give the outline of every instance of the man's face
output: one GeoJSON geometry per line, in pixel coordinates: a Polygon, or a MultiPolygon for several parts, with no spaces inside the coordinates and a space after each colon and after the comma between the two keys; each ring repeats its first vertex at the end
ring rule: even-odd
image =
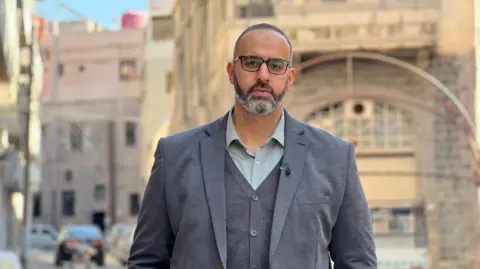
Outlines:
{"type": "Polygon", "coordinates": [[[245,34],[238,43],[235,55],[235,61],[228,64],[227,69],[230,81],[234,87],[236,95],[236,101],[244,107],[249,113],[257,115],[265,115],[270,113],[275,109],[281,106],[283,98],[287,90],[291,89],[295,74],[294,69],[289,66],[290,56],[290,49],[288,43],[282,35],[270,29],[258,29],[245,34]],[[269,62],[262,62],[262,60],[269,60],[269,62]]]}

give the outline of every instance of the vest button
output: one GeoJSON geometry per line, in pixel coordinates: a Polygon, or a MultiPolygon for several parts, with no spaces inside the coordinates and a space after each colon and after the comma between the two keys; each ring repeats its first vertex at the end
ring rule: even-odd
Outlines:
{"type": "Polygon", "coordinates": [[[252,194],[252,198],[254,201],[258,201],[259,200],[259,196],[254,194],[253,196],[252,194]]]}
{"type": "Polygon", "coordinates": [[[258,266],[256,265],[252,265],[251,269],[258,269],[258,266]]]}
{"type": "Polygon", "coordinates": [[[250,231],[250,235],[254,237],[258,235],[258,233],[256,229],[251,229],[250,231]]]}

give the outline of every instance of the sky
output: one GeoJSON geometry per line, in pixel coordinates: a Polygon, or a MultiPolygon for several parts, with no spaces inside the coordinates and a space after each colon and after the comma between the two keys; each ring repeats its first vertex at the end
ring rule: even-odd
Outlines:
{"type": "Polygon", "coordinates": [[[37,3],[37,15],[43,17],[47,20],[78,20],[82,18],[62,8],[58,3],[64,4],[73,10],[108,28],[116,29],[120,27],[121,23],[121,15],[128,10],[133,10],[146,12],[148,9],[148,0],[42,0],[37,3]]]}

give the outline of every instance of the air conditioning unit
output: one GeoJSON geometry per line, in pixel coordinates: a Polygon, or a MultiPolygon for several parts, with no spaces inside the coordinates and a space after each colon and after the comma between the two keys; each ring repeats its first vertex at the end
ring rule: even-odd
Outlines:
{"type": "Polygon", "coordinates": [[[374,112],[373,111],[373,102],[366,100],[350,100],[345,102],[343,106],[344,108],[344,114],[346,119],[370,119],[372,116],[374,112]]]}

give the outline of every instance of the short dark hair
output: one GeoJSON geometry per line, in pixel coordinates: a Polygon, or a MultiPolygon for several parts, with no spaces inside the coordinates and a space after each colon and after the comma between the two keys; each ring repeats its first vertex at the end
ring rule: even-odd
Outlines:
{"type": "Polygon", "coordinates": [[[240,34],[235,43],[234,50],[233,54],[234,52],[233,58],[235,58],[235,54],[237,50],[238,43],[244,35],[255,30],[263,29],[275,31],[283,36],[287,42],[289,46],[290,52],[290,60],[292,63],[293,59],[293,48],[291,42],[285,32],[283,31],[279,28],[271,24],[265,23],[258,23],[260,24],[255,24],[248,27],[240,34]]]}

